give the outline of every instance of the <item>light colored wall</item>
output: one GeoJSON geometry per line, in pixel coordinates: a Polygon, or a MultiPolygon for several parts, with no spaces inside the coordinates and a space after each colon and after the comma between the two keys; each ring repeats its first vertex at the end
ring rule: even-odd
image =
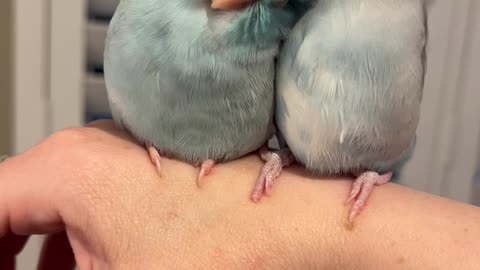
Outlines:
{"type": "MultiPolygon", "coordinates": [[[[82,124],[83,92],[83,50],[85,25],[84,20],[84,11],[86,0],[55,1],[47,0],[7,0],[12,2],[14,13],[14,69],[13,119],[12,152],[17,153],[23,152],[43,139],[52,132],[68,126],[78,126],[82,124]]],[[[41,236],[34,236],[17,259],[17,270],[24,270],[35,269],[43,239],[41,236]]]]}
{"type": "MultiPolygon", "coordinates": [[[[0,0],[0,153],[9,153],[14,154],[15,150],[14,144],[15,138],[14,126],[15,116],[15,104],[14,100],[17,83],[14,75],[18,75],[18,71],[15,73],[15,67],[19,65],[14,63],[19,58],[14,55],[18,52],[18,33],[15,29],[19,26],[17,19],[20,11],[17,7],[19,0],[0,0]]],[[[36,269],[39,253],[43,238],[40,236],[32,236],[30,240],[23,251],[17,259],[17,270],[27,270],[36,269]]],[[[31,46],[38,47],[38,43],[32,42],[31,46]]],[[[29,2],[30,5],[32,1],[24,0],[29,2]]],[[[41,0],[35,0],[34,3],[41,0]]]]}
{"type": "Polygon", "coordinates": [[[3,153],[10,153],[11,149],[11,117],[12,119],[11,110],[11,97],[13,85],[13,58],[13,18],[12,13],[13,0],[2,0],[0,3],[0,79],[0,155],[3,153]]]}
{"type": "MultiPolygon", "coordinates": [[[[477,170],[475,174],[475,180],[473,192],[473,203],[478,206],[480,206],[480,144],[479,147],[477,157],[477,170]]],[[[479,121],[480,121],[480,119],[476,119],[479,121]]],[[[480,142],[480,137],[479,140],[480,142]]]]}
{"type": "Polygon", "coordinates": [[[477,168],[477,147],[480,147],[480,123],[479,119],[480,111],[480,94],[479,90],[480,80],[478,75],[480,54],[480,0],[434,0],[429,13],[430,28],[427,73],[417,144],[415,154],[402,175],[402,183],[415,189],[435,194],[468,203],[472,202],[473,175],[477,168]]]}

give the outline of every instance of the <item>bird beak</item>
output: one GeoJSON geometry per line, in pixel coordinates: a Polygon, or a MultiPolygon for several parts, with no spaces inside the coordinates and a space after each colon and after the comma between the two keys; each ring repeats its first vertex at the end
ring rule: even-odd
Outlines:
{"type": "Polygon", "coordinates": [[[211,8],[214,9],[223,10],[227,10],[238,9],[246,6],[255,1],[253,0],[212,0],[211,8]]]}

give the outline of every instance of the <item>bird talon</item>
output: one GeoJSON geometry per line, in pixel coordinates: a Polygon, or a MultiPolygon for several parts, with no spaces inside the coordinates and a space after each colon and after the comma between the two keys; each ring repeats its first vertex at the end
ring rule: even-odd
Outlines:
{"type": "Polygon", "coordinates": [[[197,186],[198,188],[202,188],[204,185],[206,181],[205,182],[205,177],[209,175],[215,165],[215,161],[211,160],[206,160],[208,161],[204,161],[201,165],[200,171],[197,180],[197,186]]]}
{"type": "Polygon", "coordinates": [[[161,161],[161,157],[158,150],[151,144],[146,145],[151,161],[155,166],[158,174],[160,176],[162,176],[162,171],[161,164],[160,159],[161,161]]]}
{"type": "Polygon", "coordinates": [[[375,185],[381,185],[386,183],[392,178],[392,173],[388,173],[380,176],[377,172],[366,172],[359,175],[352,185],[352,191],[347,203],[351,203],[355,198],[356,200],[350,211],[348,222],[353,224],[353,222],[358,215],[365,206],[375,185]]]}
{"type": "Polygon", "coordinates": [[[264,195],[268,196],[271,194],[273,185],[275,181],[280,175],[284,167],[286,167],[293,163],[294,159],[290,151],[286,149],[274,152],[270,151],[265,147],[262,147],[259,152],[261,158],[266,162],[263,167],[255,185],[254,189],[251,194],[251,197],[254,202],[258,202],[264,195]]]}

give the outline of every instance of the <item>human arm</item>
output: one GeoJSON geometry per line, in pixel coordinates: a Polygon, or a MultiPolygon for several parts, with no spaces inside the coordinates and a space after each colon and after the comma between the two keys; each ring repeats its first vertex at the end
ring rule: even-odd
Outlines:
{"type": "Polygon", "coordinates": [[[256,204],[249,201],[250,188],[262,166],[262,162],[254,156],[217,166],[209,177],[208,184],[200,190],[195,186],[196,168],[178,161],[162,159],[164,174],[160,179],[148,160],[147,153],[127,135],[117,129],[109,122],[97,122],[94,127],[67,130],[57,134],[23,154],[0,165],[0,237],[9,231],[22,235],[66,230],[81,270],[92,264],[102,269],[279,269],[478,269],[480,244],[476,239],[480,239],[480,209],[422,193],[393,184],[382,186],[373,193],[368,207],[357,220],[354,231],[344,226],[348,208],[343,203],[352,181],[346,179],[311,179],[298,166],[285,171],[269,197],[256,204]]]}

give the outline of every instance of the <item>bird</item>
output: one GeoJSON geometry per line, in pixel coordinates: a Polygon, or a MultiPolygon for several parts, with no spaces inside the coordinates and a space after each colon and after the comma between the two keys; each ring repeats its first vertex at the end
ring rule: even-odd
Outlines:
{"type": "Polygon", "coordinates": [[[415,148],[425,78],[428,32],[426,3],[421,0],[319,0],[311,1],[312,5],[292,29],[280,52],[278,59],[276,77],[276,105],[275,120],[277,133],[284,143],[279,151],[264,150],[262,157],[266,159],[275,156],[275,165],[262,172],[251,195],[253,200],[259,200],[270,189],[283,168],[296,161],[304,166],[308,172],[319,175],[351,175],[355,177],[347,203],[353,203],[348,216],[348,224],[352,224],[366,204],[374,186],[388,183],[394,171],[398,171],[411,157],[415,148]]]}
{"type": "Polygon", "coordinates": [[[278,54],[281,40],[285,39],[295,20],[294,10],[283,0],[248,1],[230,10],[209,0],[149,0],[139,1],[121,0],[110,23],[105,41],[104,60],[104,74],[112,117],[117,126],[128,131],[146,148],[152,162],[161,176],[161,157],[174,158],[201,167],[197,181],[200,188],[204,183],[204,177],[210,173],[215,164],[233,160],[258,150],[273,135],[275,59],[278,54]]]}

